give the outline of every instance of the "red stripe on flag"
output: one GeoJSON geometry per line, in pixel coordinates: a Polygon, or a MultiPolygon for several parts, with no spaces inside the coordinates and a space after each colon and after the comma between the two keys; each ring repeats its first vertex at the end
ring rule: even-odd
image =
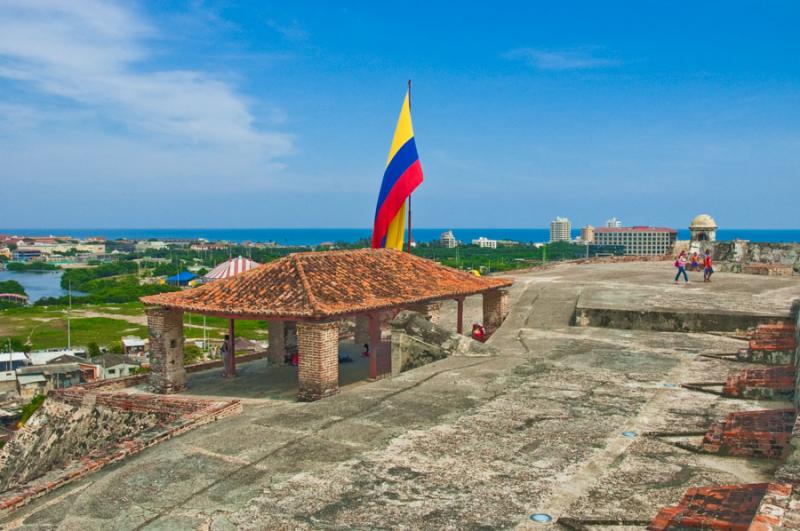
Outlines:
{"type": "Polygon", "coordinates": [[[372,248],[380,248],[382,241],[388,230],[389,225],[407,198],[415,188],[421,184],[423,180],[423,175],[420,162],[418,159],[401,175],[382,203],[375,220],[372,243],[372,248]]]}

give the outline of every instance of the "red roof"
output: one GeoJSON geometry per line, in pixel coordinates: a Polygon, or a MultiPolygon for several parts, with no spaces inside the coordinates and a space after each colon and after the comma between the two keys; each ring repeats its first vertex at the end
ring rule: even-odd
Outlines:
{"type": "Polygon", "coordinates": [[[673,233],[677,234],[677,230],[669,228],[663,227],[635,226],[631,227],[623,227],[619,228],[601,227],[594,230],[595,234],[600,233],[618,233],[641,232],[673,233]]]}
{"type": "Polygon", "coordinates": [[[417,303],[482,293],[491,289],[510,286],[513,281],[503,278],[481,277],[402,252],[385,249],[359,249],[339,251],[296,253],[228,279],[219,280],[187,291],[165,293],[140,298],[146,304],[215,315],[258,319],[279,318],[299,318],[320,319],[361,313],[417,303]]]}

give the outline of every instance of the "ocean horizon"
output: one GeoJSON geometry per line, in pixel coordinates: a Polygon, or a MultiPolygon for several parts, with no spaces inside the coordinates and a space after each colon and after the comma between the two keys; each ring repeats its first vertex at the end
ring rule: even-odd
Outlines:
{"type": "MultiPolygon", "coordinates": [[[[94,236],[104,237],[110,240],[121,239],[206,239],[210,241],[247,242],[270,242],[290,246],[312,246],[327,242],[343,242],[352,243],[371,236],[371,228],[115,228],[111,229],[95,228],[0,228],[0,233],[27,236],[69,236],[81,239],[94,236]]],[[[458,240],[467,243],[482,236],[492,239],[517,241],[525,243],[541,243],[549,241],[549,228],[413,228],[414,241],[427,242],[437,240],[442,232],[451,229],[458,240]]],[[[800,242],[800,229],[718,229],[716,238],[723,241],[737,239],[774,243],[800,242]]],[[[677,237],[688,241],[690,235],[688,229],[680,229],[677,237]]],[[[572,237],[578,236],[581,229],[572,229],[572,237]]]]}

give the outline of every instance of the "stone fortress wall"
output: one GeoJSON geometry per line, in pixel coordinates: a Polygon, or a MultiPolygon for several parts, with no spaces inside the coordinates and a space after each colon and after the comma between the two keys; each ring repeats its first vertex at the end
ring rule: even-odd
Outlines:
{"type": "Polygon", "coordinates": [[[791,276],[800,272],[800,243],[754,242],[746,240],[716,241],[717,224],[712,217],[706,214],[701,214],[693,219],[690,227],[691,241],[676,241],[675,252],[686,251],[691,254],[695,252],[702,256],[710,248],[716,271],[776,276],[791,276]]]}

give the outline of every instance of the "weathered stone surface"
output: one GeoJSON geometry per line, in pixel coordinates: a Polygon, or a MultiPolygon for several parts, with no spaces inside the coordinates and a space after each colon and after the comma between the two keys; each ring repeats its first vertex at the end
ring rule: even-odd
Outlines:
{"type": "Polygon", "coordinates": [[[411,311],[403,311],[392,322],[392,342],[391,346],[392,360],[392,373],[397,374],[451,356],[489,356],[498,354],[497,350],[463,335],[454,333],[438,326],[419,313],[411,311]]]}
{"type": "Polygon", "coordinates": [[[92,451],[109,446],[156,425],[159,421],[158,416],[152,413],[130,411],[124,412],[102,406],[86,407],[71,405],[49,398],[30,420],[0,452],[0,492],[10,489],[41,475],[51,469],[88,454],[92,451]]]}
{"type": "MultiPolygon", "coordinates": [[[[700,305],[723,309],[756,308],[787,316],[791,299],[800,295],[800,279],[719,273],[711,285],[673,286],[671,262],[560,265],[515,275],[508,317],[487,343],[500,354],[483,358],[452,356],[377,382],[343,387],[336,396],[308,404],[251,394],[241,415],[194,430],[43,498],[0,522],[0,526],[75,529],[195,528],[290,529],[332,528],[467,529],[530,529],[530,514],[541,511],[560,518],[641,521],[622,529],[642,529],[662,507],[676,504],[690,487],[774,482],[778,461],[751,460],[688,452],[648,433],[655,432],[705,432],[713,421],[736,411],[790,406],[784,402],[764,404],[683,389],[679,384],[698,380],[719,381],[745,365],[699,355],[746,348],[746,341],[717,335],[568,326],[580,294],[595,288],[611,294],[615,305],[635,304],[647,312],[653,300],[663,307],[685,308],[700,305]]],[[[235,394],[235,384],[207,373],[207,394],[235,394]]],[[[481,297],[472,297],[465,304],[466,322],[481,322],[481,297]]],[[[455,331],[455,303],[444,303],[440,323],[455,331]]],[[[288,378],[295,378],[294,369],[284,368],[288,378]]],[[[621,529],[608,525],[589,529],[621,529]]]]}

